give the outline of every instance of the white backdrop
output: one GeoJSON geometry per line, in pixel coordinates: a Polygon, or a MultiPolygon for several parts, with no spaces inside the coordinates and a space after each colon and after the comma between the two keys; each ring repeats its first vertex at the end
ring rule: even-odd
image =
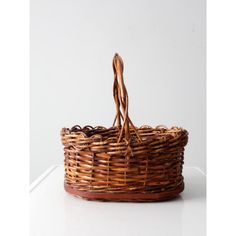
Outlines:
{"type": "Polygon", "coordinates": [[[70,127],[76,124],[85,125],[98,125],[111,126],[115,113],[115,107],[112,96],[113,74],[111,63],[114,53],[118,52],[123,58],[125,65],[125,81],[130,99],[130,117],[137,126],[144,124],[154,126],[162,124],[169,126],[175,125],[185,127],[189,132],[189,142],[186,148],[185,157],[185,166],[198,166],[205,172],[206,144],[206,95],[205,25],[205,0],[135,0],[98,0],[31,0],[30,44],[30,74],[31,78],[30,127],[30,178],[31,182],[50,166],[59,163],[63,163],[63,148],[60,141],[60,131],[62,127],[70,127]]]}

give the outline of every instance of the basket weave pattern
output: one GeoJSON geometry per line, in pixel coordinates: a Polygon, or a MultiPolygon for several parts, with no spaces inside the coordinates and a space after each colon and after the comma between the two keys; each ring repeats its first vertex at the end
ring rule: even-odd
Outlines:
{"type": "Polygon", "coordinates": [[[65,190],[74,195],[93,200],[134,201],[156,201],[169,199],[174,197],[184,190],[184,185],[182,172],[184,153],[184,148],[188,141],[188,132],[182,128],[174,127],[169,129],[163,126],[157,126],[155,129],[149,126],[135,127],[129,117],[128,112],[128,96],[123,79],[123,61],[119,55],[115,54],[113,61],[114,79],[113,93],[116,106],[116,116],[112,128],[86,126],[82,128],[79,126],[75,126],[70,129],[64,127],[61,131],[61,139],[64,146],[65,183],[64,181],[65,190]]]}

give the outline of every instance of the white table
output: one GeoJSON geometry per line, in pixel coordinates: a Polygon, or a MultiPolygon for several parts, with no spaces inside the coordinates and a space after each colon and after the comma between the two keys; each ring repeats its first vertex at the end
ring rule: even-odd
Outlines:
{"type": "Polygon", "coordinates": [[[63,186],[64,171],[63,166],[53,166],[31,185],[30,195],[31,203],[30,209],[31,213],[31,236],[108,236],[129,236],[181,236],[204,236],[206,228],[205,189],[205,175],[199,168],[189,167],[184,167],[185,189],[179,198],[171,201],[152,203],[127,203],[97,202],[89,201],[74,197],[65,192],[63,186]]]}

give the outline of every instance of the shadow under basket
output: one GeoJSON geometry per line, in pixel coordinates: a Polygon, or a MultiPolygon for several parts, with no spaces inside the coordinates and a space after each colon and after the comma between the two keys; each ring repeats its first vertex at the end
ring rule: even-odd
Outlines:
{"type": "Polygon", "coordinates": [[[63,128],[61,131],[61,139],[64,146],[64,155],[65,175],[64,186],[66,191],[73,195],[91,200],[110,201],[130,201],[135,202],[158,201],[168,200],[177,197],[184,189],[184,183],[182,174],[184,154],[184,148],[188,141],[188,132],[184,129],[176,127],[168,128],[164,126],[158,126],[154,128],[147,126],[135,127],[129,117],[128,112],[128,96],[123,79],[123,61],[119,55],[115,54],[113,61],[114,79],[113,94],[116,106],[116,116],[112,128],[86,126],[82,128],[77,125],[71,128],[63,128]]]}

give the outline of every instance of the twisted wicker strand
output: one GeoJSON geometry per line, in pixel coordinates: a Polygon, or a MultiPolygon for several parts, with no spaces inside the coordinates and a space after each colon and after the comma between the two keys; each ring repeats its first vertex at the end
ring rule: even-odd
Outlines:
{"type": "Polygon", "coordinates": [[[113,89],[113,95],[116,105],[116,116],[113,125],[117,123],[118,128],[121,128],[118,139],[118,143],[121,142],[123,136],[123,132],[125,135],[125,139],[129,142],[131,137],[130,134],[130,130],[129,126],[131,125],[140,143],[142,141],[135,126],[133,124],[128,114],[128,104],[129,102],[127,90],[124,83],[123,74],[124,66],[122,58],[116,53],[113,59],[114,82],[113,89]],[[120,105],[122,108],[122,113],[120,110],[120,105]],[[121,124],[121,117],[123,121],[123,124],[121,124]]]}

